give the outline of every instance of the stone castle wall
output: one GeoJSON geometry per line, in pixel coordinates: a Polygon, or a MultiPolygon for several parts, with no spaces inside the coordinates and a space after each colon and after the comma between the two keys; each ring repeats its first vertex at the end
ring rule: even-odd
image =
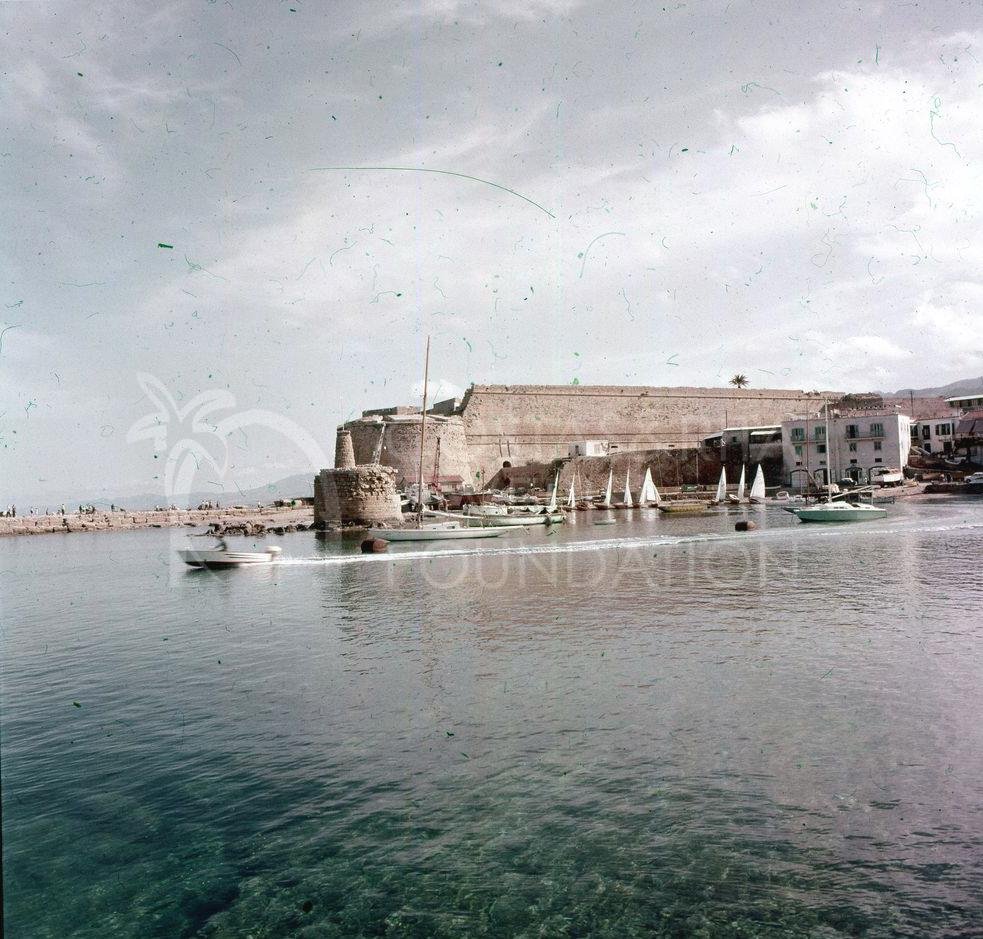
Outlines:
{"type": "MultiPolygon", "coordinates": [[[[420,437],[420,419],[394,421],[355,420],[344,426],[351,434],[356,463],[360,464],[377,461],[396,470],[397,486],[415,485],[419,471],[420,437]]],[[[460,417],[435,418],[428,415],[424,459],[424,482],[433,478],[438,438],[440,443],[439,476],[460,476],[468,486],[473,483],[468,444],[465,437],[464,424],[460,417]]]]}
{"type": "Polygon", "coordinates": [[[771,425],[804,413],[814,413],[824,399],[838,399],[842,393],[770,389],[613,386],[475,385],[466,393],[461,409],[471,467],[477,487],[485,485],[507,461],[515,466],[530,462],[548,462],[568,455],[570,443],[596,438],[618,444],[621,451],[660,450],[697,447],[702,438],[729,426],[771,425]]]}
{"type": "MultiPolygon", "coordinates": [[[[627,473],[633,497],[637,498],[647,468],[651,470],[653,481],[660,490],[672,490],[681,486],[697,484],[711,488],[717,485],[722,465],[720,449],[682,448],[684,449],[619,452],[609,457],[578,457],[548,464],[540,463],[533,473],[510,469],[501,469],[490,481],[493,488],[506,488],[510,483],[532,485],[551,490],[557,469],[559,473],[558,497],[562,503],[566,500],[571,479],[575,482],[575,494],[578,499],[601,495],[606,488],[609,471],[613,471],[613,489],[616,502],[622,498],[627,473]]],[[[766,454],[762,453],[761,462],[767,486],[776,486],[781,482],[782,464],[781,451],[773,448],[766,454]]],[[[737,487],[742,465],[739,457],[725,461],[729,488],[737,487]]],[[[758,462],[745,463],[746,486],[750,487],[758,462]]]]}
{"type": "Polygon", "coordinates": [[[366,465],[345,469],[323,469],[315,478],[314,517],[315,527],[322,528],[343,524],[356,524],[371,525],[401,521],[400,501],[396,491],[396,473],[392,468],[376,465],[366,465]]]}

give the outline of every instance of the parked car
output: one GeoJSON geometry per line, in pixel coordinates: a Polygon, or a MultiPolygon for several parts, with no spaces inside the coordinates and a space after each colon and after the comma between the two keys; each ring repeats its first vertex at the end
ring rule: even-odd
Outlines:
{"type": "Polygon", "coordinates": [[[964,483],[971,485],[976,485],[983,484],[983,472],[976,472],[965,478],[964,483]]]}

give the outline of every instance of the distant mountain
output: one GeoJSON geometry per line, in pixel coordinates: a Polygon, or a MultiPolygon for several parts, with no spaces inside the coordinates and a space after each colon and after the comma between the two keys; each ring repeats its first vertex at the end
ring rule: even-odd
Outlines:
{"type": "MultiPolygon", "coordinates": [[[[179,507],[195,506],[206,501],[218,502],[225,507],[235,504],[254,505],[258,503],[269,504],[275,500],[313,496],[313,482],[315,473],[311,472],[287,477],[276,482],[252,489],[221,492],[212,491],[198,491],[190,493],[179,507]]],[[[15,502],[23,508],[32,505],[55,508],[63,503],[69,509],[80,504],[93,504],[99,508],[108,507],[112,504],[135,510],[146,509],[165,504],[165,496],[159,492],[148,492],[120,495],[90,490],[81,490],[74,493],[57,492],[42,500],[20,499],[15,502]]]]}
{"type": "Polygon", "coordinates": [[[939,387],[916,389],[902,389],[893,393],[885,393],[885,396],[898,397],[931,397],[935,396],[942,397],[950,397],[965,394],[970,394],[977,391],[983,390],[983,375],[982,377],[961,380],[939,387]]]}

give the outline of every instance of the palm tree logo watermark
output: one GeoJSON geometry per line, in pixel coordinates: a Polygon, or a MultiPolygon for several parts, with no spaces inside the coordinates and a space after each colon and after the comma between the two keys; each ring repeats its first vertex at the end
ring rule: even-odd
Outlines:
{"type": "Polygon", "coordinates": [[[166,453],[163,472],[163,494],[169,505],[186,498],[192,492],[197,475],[205,468],[222,481],[230,469],[229,436],[248,427],[262,427],[279,433],[303,453],[312,467],[319,468],[330,465],[323,449],[311,434],[292,419],[276,412],[257,408],[237,410],[235,395],[225,389],[207,389],[180,406],[162,380],[148,373],[138,373],[136,378],[143,392],[155,406],[155,410],[136,420],[127,431],[127,443],[151,440],[157,453],[166,453]]]}

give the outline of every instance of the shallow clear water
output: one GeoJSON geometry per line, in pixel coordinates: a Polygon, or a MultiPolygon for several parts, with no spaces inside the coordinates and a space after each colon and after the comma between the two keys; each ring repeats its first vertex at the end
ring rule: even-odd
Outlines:
{"type": "Polygon", "coordinates": [[[974,935],[983,918],[983,503],[942,501],[890,507],[887,520],[843,527],[804,526],[778,509],[754,510],[760,531],[734,534],[737,511],[696,519],[635,512],[603,527],[587,512],[554,533],[527,529],[473,544],[402,545],[383,556],[361,556],[356,542],[316,541],[310,532],[279,538],[287,561],[276,568],[190,573],[172,564],[182,536],[163,531],[8,539],[0,543],[3,596],[2,772],[5,915],[8,936],[837,936],[974,935]]]}

